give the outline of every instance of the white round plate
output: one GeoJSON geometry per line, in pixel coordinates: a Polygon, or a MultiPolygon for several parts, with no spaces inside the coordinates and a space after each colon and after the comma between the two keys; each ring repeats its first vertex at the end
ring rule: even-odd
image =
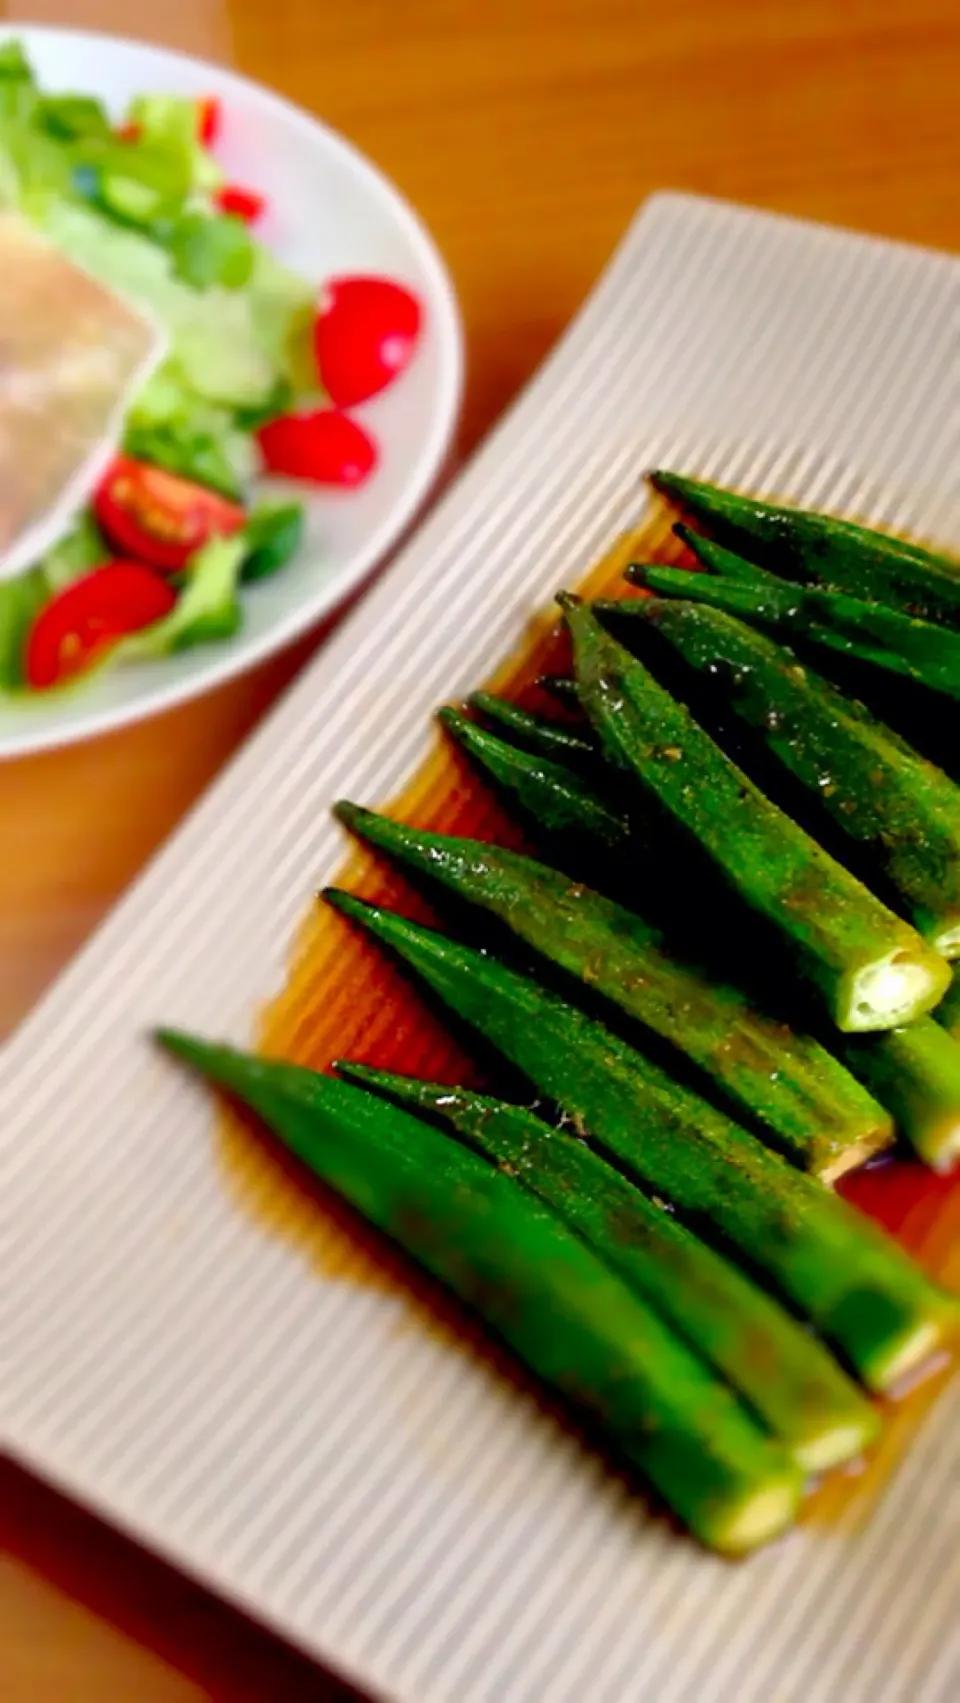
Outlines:
{"type": "Polygon", "coordinates": [[[445,459],[458,416],[463,368],[461,323],[452,284],[434,244],[412,209],[384,176],[340,136],[275,94],[215,65],[140,43],[85,32],[11,27],[0,28],[0,39],[20,38],[44,88],[96,93],[118,114],[138,92],[218,96],[225,116],[217,153],[229,178],[265,193],[269,211],[257,233],[285,263],[319,282],[334,273],[371,272],[391,276],[415,289],[424,306],[425,331],[411,367],[386,393],[356,412],[380,444],[381,462],[372,480],[356,494],[297,489],[308,508],[307,538],[301,551],[285,571],[244,592],[245,625],[236,639],[151,663],[115,669],[61,696],[0,702],[0,758],[87,738],[177,704],[241,672],[291,641],[342,602],[396,542],[427,494],[445,459]]]}

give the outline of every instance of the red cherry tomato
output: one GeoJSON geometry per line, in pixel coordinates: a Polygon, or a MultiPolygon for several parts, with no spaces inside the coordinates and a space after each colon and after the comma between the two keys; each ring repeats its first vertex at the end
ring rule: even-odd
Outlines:
{"type": "Polygon", "coordinates": [[[323,409],[282,416],[259,428],[258,439],[267,468],[275,473],[324,485],[356,487],[369,477],[377,464],[378,452],[374,441],[357,422],[338,410],[323,409]]]}
{"type": "Polygon", "coordinates": [[[210,147],[218,138],[221,127],[222,112],[219,100],[213,96],[200,99],[197,103],[197,137],[205,147],[210,147]]]}
{"type": "Polygon", "coordinates": [[[264,211],[266,204],[265,197],[240,185],[226,184],[215,193],[214,200],[218,208],[225,214],[231,214],[249,223],[255,222],[264,211]]]}
{"type": "Polygon", "coordinates": [[[95,494],[93,506],[100,527],[112,545],[130,557],[166,571],[181,570],[190,556],[213,536],[229,536],[241,528],[245,521],[244,509],[215,492],[156,467],[121,456],[110,466],[95,494]]]}
{"type": "Polygon", "coordinates": [[[25,672],[30,687],[43,690],[62,683],[92,666],[110,648],[125,636],[145,628],[169,613],[176,601],[176,593],[165,579],[140,563],[116,560],[100,567],[64,588],[40,611],[30,631],[26,645],[25,672]]]}
{"type": "Polygon", "coordinates": [[[347,276],[331,279],[324,290],[314,328],[315,357],[321,380],[332,401],[339,407],[351,407],[379,393],[409,365],[420,332],[422,316],[419,301],[409,290],[391,280],[370,276],[347,276]]]}

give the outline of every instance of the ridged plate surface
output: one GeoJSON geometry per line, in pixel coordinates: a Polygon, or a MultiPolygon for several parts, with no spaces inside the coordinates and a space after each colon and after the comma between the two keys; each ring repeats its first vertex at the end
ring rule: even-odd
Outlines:
{"type": "Polygon", "coordinates": [[[323,1278],[283,1238],[266,1235],[231,1199],[218,1164],[209,1099],[152,1050],[143,1033],[161,1019],[244,1041],[282,975],[298,921],[344,854],[327,807],[342,792],[373,803],[397,792],[427,748],[432,707],[487,676],[559,583],[570,583],[642,507],[641,470],[662,462],[848,509],[946,540],[960,539],[957,342],[960,268],[951,258],[668,194],[646,204],[597,289],[542,372],[389,572],[259,731],[5,1050],[0,1095],[5,1236],[0,1416],[14,1452],[39,1471],[384,1697],[408,1703],[943,1703],[960,1694],[960,1389],[937,1405],[865,1527],[806,1531],[740,1567],[717,1563],[655,1521],[573,1437],[476,1358],[413,1323],[400,1297],[323,1278]]]}

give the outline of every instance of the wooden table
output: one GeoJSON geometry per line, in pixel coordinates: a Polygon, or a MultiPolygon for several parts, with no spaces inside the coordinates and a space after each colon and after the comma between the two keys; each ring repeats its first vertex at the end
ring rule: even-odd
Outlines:
{"type": "MultiPolygon", "coordinates": [[[[956,93],[960,83],[960,14],[949,0],[668,0],[346,0],[340,5],[300,0],[171,0],[144,16],[124,0],[29,0],[10,8],[17,19],[156,32],[157,39],[236,63],[342,129],[391,173],[428,220],[453,269],[468,329],[469,378],[461,444],[472,447],[545,354],[585,295],[637,204],[657,186],[682,187],[949,249],[960,246],[956,93]]],[[[200,1698],[272,1703],[345,1697],[339,1686],[105,1528],[11,1469],[0,1477],[0,1535],[11,1556],[0,1564],[0,1694],[7,1703],[180,1703],[200,1698]]],[[[10,1029],[83,940],[307,655],[309,645],[188,707],[86,746],[0,767],[0,1030],[10,1029]]]]}

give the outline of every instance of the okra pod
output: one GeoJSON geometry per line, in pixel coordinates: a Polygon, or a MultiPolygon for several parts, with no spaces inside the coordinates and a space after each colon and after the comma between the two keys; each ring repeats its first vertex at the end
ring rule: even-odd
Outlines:
{"type": "Polygon", "coordinates": [[[302,1161],[480,1313],[538,1375],[587,1408],[704,1542],[725,1552],[742,1553],[775,1536],[792,1518],[801,1491],[802,1473],[709,1370],[626,1285],[530,1191],[469,1150],[405,1112],[342,1082],[290,1065],[244,1055],[176,1032],[161,1031],[163,1045],[249,1106],[302,1161]]]}
{"type": "Polygon", "coordinates": [[[578,1132],[587,1134],[648,1188],[668,1199],[687,1220],[723,1238],[749,1268],[760,1268],[842,1355],[871,1390],[884,1391],[931,1360],[957,1330],[960,1311],[955,1300],[931,1282],[894,1242],[818,1181],[794,1168],[603,1025],[494,959],[339,890],[328,890],[327,900],[398,954],[452,1010],[568,1114],[578,1132]]]}
{"type": "Polygon", "coordinates": [[[906,1023],[938,1003],[950,978],[946,961],[762,793],[694,719],[602,625],[588,606],[563,598],[574,647],[577,675],[584,707],[597,729],[609,759],[638,782],[698,844],[733,892],[788,942],[800,976],[820,996],[830,1017],[842,1031],[880,1030],[906,1023]]]}
{"type": "Polygon", "coordinates": [[[568,676],[560,674],[543,674],[538,677],[537,682],[538,687],[549,694],[566,707],[579,710],[579,698],[575,680],[568,676]]]}
{"type": "Polygon", "coordinates": [[[950,1172],[960,1159],[960,1042],[932,1018],[926,1018],[878,1036],[846,1037],[841,1053],[850,1069],[891,1113],[905,1139],[924,1162],[939,1172],[950,1172]]]}
{"type": "Polygon", "coordinates": [[[468,705],[505,736],[532,752],[550,759],[586,767],[597,762],[596,749],[590,738],[562,723],[532,714],[507,700],[487,692],[479,691],[470,695],[468,705]]]}
{"type": "Polygon", "coordinates": [[[638,836],[623,812],[604,800],[596,791],[565,765],[519,748],[489,732],[452,708],[440,709],[438,719],[467,754],[488,773],[495,783],[511,795],[526,815],[551,834],[596,843],[611,852],[622,853],[638,836]]]}
{"type": "MultiPolygon", "coordinates": [[[[777,579],[776,575],[730,550],[725,549],[712,540],[707,539],[682,522],[678,522],[673,529],[675,534],[704,566],[709,565],[712,571],[728,578],[757,583],[777,579]]],[[[628,569],[628,577],[635,583],[644,584],[642,565],[628,569]]]]}
{"type": "Polygon", "coordinates": [[[955,1038],[960,1040],[960,971],[954,969],[951,984],[942,1001],[933,1014],[939,1024],[943,1026],[947,1032],[955,1038]]]}
{"type": "Polygon", "coordinates": [[[816,584],[931,620],[960,626],[960,563],[896,537],[829,515],[790,507],[773,505],[694,479],[660,470],[650,476],[656,488],[696,518],[709,534],[739,554],[790,579],[816,584]]]}
{"type": "Polygon", "coordinates": [[[350,1063],[337,1062],[341,1074],[393,1100],[441,1120],[536,1192],[613,1267],[733,1388],[800,1465],[810,1472],[821,1472],[861,1453],[878,1432],[878,1415],[821,1345],[752,1281],[578,1139],[544,1124],[533,1112],[464,1089],[428,1083],[350,1063]]]}
{"type": "Polygon", "coordinates": [[[443,885],[458,898],[483,907],[539,953],[611,1001],[697,1064],[792,1162],[831,1180],[893,1141],[892,1118],[815,1038],[797,1033],[754,1008],[737,988],[715,979],[671,951],[662,931],[631,911],[538,862],[495,845],[443,836],[404,825],[342,802],[335,811],[351,830],[417,873],[443,885]]]}
{"type": "Polygon", "coordinates": [[[817,812],[827,816],[885,877],[902,902],[904,914],[937,951],[948,958],[960,955],[960,792],[955,783],[788,650],[727,613],[692,602],[655,600],[644,601],[645,616],[693,669],[707,676],[736,714],[753,729],[776,762],[803,784],[817,812]]]}
{"type": "MultiPolygon", "coordinates": [[[[711,574],[692,574],[686,570],[646,564],[642,571],[644,585],[661,595],[694,599],[787,635],[791,635],[923,686],[953,700],[960,698],[960,634],[846,594],[795,586],[766,575],[762,582],[711,574]]],[[[626,599],[617,605],[618,614],[634,615],[637,599],[626,599]]],[[[708,562],[708,552],[703,548],[697,552],[708,562]]]]}

